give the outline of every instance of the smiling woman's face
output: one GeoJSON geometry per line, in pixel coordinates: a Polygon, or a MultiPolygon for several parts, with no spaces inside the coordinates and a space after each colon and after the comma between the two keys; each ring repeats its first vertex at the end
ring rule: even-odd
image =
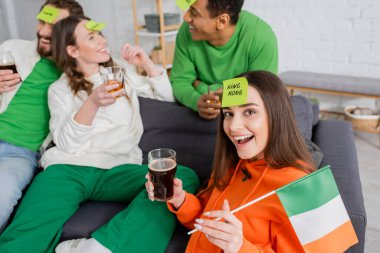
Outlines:
{"type": "Polygon", "coordinates": [[[225,133],[236,147],[238,156],[242,159],[251,159],[255,160],[264,158],[264,150],[267,144],[269,135],[268,120],[266,109],[261,97],[255,88],[249,85],[248,92],[247,103],[243,105],[223,108],[223,113],[224,117],[223,126],[225,133]]]}
{"type": "Polygon", "coordinates": [[[106,39],[97,31],[93,31],[86,29],[85,25],[88,21],[83,19],[77,26],[74,33],[76,44],[75,48],[73,52],[75,56],[74,56],[80,65],[99,63],[107,62],[110,58],[106,39]]]}

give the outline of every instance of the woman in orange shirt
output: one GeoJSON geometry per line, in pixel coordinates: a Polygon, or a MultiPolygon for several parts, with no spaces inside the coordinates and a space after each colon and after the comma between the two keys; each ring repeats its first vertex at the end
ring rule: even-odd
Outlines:
{"type": "MultiPolygon", "coordinates": [[[[253,71],[239,76],[247,79],[249,84],[248,91],[247,103],[242,105],[222,108],[212,172],[212,176],[207,187],[195,196],[183,190],[181,180],[174,179],[174,197],[167,202],[169,210],[177,215],[180,222],[190,229],[197,228],[198,231],[191,235],[186,252],[202,253],[207,252],[223,252],[227,253],[240,252],[256,253],[261,252],[304,252],[290,223],[276,195],[272,195],[252,205],[233,214],[229,211],[291,182],[315,170],[309,153],[297,125],[287,90],[279,78],[269,72],[263,71],[253,71]]],[[[148,175],[146,186],[150,199],[153,200],[153,186],[148,175]]]]}

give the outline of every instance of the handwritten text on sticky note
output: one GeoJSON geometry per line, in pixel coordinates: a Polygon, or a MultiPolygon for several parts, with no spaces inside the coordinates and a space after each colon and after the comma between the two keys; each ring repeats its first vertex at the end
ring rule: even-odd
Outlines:
{"type": "Polygon", "coordinates": [[[223,90],[222,107],[227,107],[245,104],[247,103],[248,87],[248,83],[247,79],[243,77],[239,77],[239,78],[230,79],[225,81],[223,81],[223,90]]]}
{"type": "Polygon", "coordinates": [[[85,26],[88,30],[95,31],[99,31],[103,30],[106,25],[105,23],[98,23],[92,20],[88,21],[85,25],[85,26]]]}
{"type": "Polygon", "coordinates": [[[51,6],[45,6],[37,16],[37,19],[48,23],[50,24],[54,24],[59,14],[59,9],[56,8],[51,6]]]}

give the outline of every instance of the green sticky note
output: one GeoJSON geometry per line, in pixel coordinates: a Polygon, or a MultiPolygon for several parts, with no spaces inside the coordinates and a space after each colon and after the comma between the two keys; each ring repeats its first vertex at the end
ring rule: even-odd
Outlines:
{"type": "Polygon", "coordinates": [[[178,7],[184,11],[188,9],[189,8],[191,8],[189,7],[197,1],[198,0],[176,0],[176,3],[178,7]]]}
{"type": "Polygon", "coordinates": [[[98,23],[92,20],[91,20],[87,22],[85,26],[88,30],[95,31],[99,31],[103,30],[106,25],[105,23],[98,23]]]}
{"type": "Polygon", "coordinates": [[[242,77],[238,78],[230,79],[229,80],[223,81],[223,92],[222,103],[222,107],[228,107],[246,104],[247,103],[248,87],[248,82],[246,78],[242,77]]]}
{"type": "Polygon", "coordinates": [[[51,6],[45,6],[37,16],[37,19],[48,23],[50,24],[54,24],[59,14],[59,9],[56,8],[51,6]]]}

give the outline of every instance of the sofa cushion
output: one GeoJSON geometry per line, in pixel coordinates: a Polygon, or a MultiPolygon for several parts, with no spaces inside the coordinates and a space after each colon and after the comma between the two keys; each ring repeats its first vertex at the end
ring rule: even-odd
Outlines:
{"type": "Polygon", "coordinates": [[[166,147],[175,150],[177,154],[177,163],[191,168],[195,171],[202,182],[207,179],[210,174],[210,170],[213,158],[217,123],[217,119],[209,121],[201,119],[197,113],[190,109],[176,103],[166,102],[145,98],[139,98],[140,104],[140,111],[142,118],[144,128],[144,132],[139,145],[143,152],[143,162],[147,164],[147,155],[150,150],[166,147]]]}
{"type": "Polygon", "coordinates": [[[60,240],[62,241],[80,238],[89,238],[91,234],[104,224],[105,224],[117,214],[128,206],[128,203],[113,202],[99,201],[88,201],[81,204],[79,209],[64,225],[60,240]]]}
{"type": "Polygon", "coordinates": [[[295,114],[298,125],[303,135],[306,139],[311,140],[312,133],[313,121],[315,121],[314,116],[313,110],[312,106],[308,100],[308,99],[300,95],[294,95],[296,96],[291,96],[291,100],[293,109],[295,114]]]}
{"type": "Polygon", "coordinates": [[[320,110],[319,105],[320,104],[312,103],[313,119],[312,125],[313,127],[318,123],[319,119],[319,114],[320,110]]]}

